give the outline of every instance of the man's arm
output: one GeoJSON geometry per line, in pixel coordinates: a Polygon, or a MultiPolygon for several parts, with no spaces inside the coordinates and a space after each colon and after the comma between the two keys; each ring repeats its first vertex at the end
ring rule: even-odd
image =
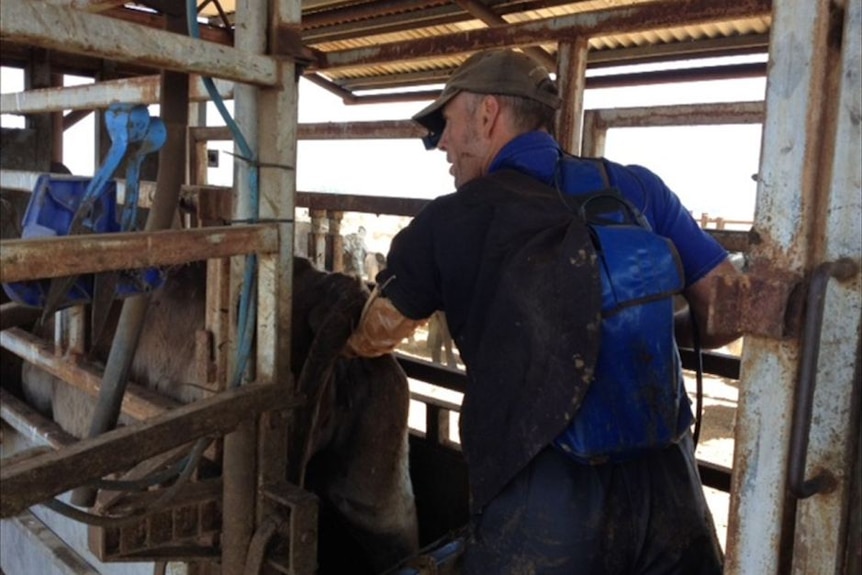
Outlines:
{"type": "Polygon", "coordinates": [[[734,276],[740,273],[729,260],[725,260],[696,282],[687,288],[683,294],[688,303],[688,307],[676,313],[674,318],[676,339],[678,344],[683,347],[693,347],[692,327],[689,313],[693,313],[697,323],[701,347],[705,349],[717,348],[727,344],[739,338],[742,334],[738,332],[720,333],[706,333],[708,312],[714,292],[709,288],[714,277],[730,275],[734,276]]]}
{"type": "Polygon", "coordinates": [[[401,314],[391,301],[375,292],[364,309],[358,325],[347,341],[345,355],[365,357],[375,357],[392,352],[403,339],[411,335],[417,328],[425,323],[428,319],[416,320],[410,319],[401,314]]]}

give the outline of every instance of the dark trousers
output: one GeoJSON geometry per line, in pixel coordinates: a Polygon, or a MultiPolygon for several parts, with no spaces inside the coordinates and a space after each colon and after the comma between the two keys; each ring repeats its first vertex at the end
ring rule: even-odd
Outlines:
{"type": "Polygon", "coordinates": [[[463,558],[462,574],[470,575],[721,575],[723,560],[711,516],[704,497],[689,436],[679,444],[629,461],[594,466],[578,464],[552,447],[543,450],[483,511],[472,518],[472,534],[463,558]]]}

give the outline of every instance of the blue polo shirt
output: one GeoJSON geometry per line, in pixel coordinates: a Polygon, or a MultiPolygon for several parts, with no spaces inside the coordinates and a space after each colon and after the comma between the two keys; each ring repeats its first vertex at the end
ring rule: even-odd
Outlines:
{"type": "MultiPolygon", "coordinates": [[[[387,268],[377,275],[378,285],[383,285],[394,276],[385,289],[385,294],[406,317],[413,319],[429,318],[436,310],[445,310],[451,331],[457,342],[462,320],[469,311],[478,269],[482,262],[482,247],[492,212],[487,207],[466,202],[462,194],[455,192],[438,197],[427,205],[392,241],[387,259],[387,268]]],[[[606,160],[610,183],[619,188],[622,194],[642,212],[654,231],[672,241],[680,257],[687,287],[698,281],[724,260],[728,254],[717,241],[701,229],[676,196],[659,177],[646,168],[634,165],[625,166],[606,160]]],[[[552,186],[561,148],[548,133],[535,131],[516,137],[501,149],[489,168],[490,173],[512,167],[552,186]]]]}
{"type": "MultiPolygon", "coordinates": [[[[698,281],[727,257],[726,251],[716,240],[702,230],[677,197],[657,175],[646,168],[635,165],[624,166],[613,162],[606,162],[611,185],[617,187],[624,196],[643,213],[654,232],[671,240],[680,256],[684,269],[686,288],[698,281]]],[[[526,173],[546,184],[553,186],[557,163],[562,152],[558,144],[548,133],[536,131],[521,135],[511,141],[501,149],[489,168],[491,173],[507,168],[526,173]]]]}

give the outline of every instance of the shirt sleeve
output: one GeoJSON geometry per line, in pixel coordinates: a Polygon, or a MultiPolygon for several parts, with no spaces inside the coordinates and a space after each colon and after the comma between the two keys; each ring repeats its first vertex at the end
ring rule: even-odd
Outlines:
{"type": "Polygon", "coordinates": [[[383,293],[405,317],[415,320],[428,318],[438,309],[442,308],[440,293],[440,281],[434,263],[433,218],[434,206],[433,201],[393,238],[387,258],[387,267],[377,275],[376,280],[383,293]]]}
{"type": "Polygon", "coordinates": [[[622,179],[629,179],[629,186],[618,185],[624,189],[640,190],[639,198],[636,190],[630,198],[643,212],[655,232],[671,240],[676,248],[683,266],[686,287],[695,283],[726,259],[728,253],[714,238],[703,230],[685,208],[677,195],[653,172],[641,166],[630,165],[620,175],[622,179]]]}

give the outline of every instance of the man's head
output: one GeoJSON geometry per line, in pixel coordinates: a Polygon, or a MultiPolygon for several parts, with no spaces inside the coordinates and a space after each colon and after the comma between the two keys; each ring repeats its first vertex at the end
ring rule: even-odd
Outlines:
{"type": "Polygon", "coordinates": [[[414,121],[429,129],[431,143],[447,153],[447,159],[452,165],[450,171],[455,178],[456,187],[484,174],[499,149],[515,136],[529,131],[552,128],[555,112],[560,104],[555,85],[546,69],[525,54],[511,50],[490,50],[475,54],[469,58],[453,73],[440,96],[431,104],[413,117],[414,121]]]}

